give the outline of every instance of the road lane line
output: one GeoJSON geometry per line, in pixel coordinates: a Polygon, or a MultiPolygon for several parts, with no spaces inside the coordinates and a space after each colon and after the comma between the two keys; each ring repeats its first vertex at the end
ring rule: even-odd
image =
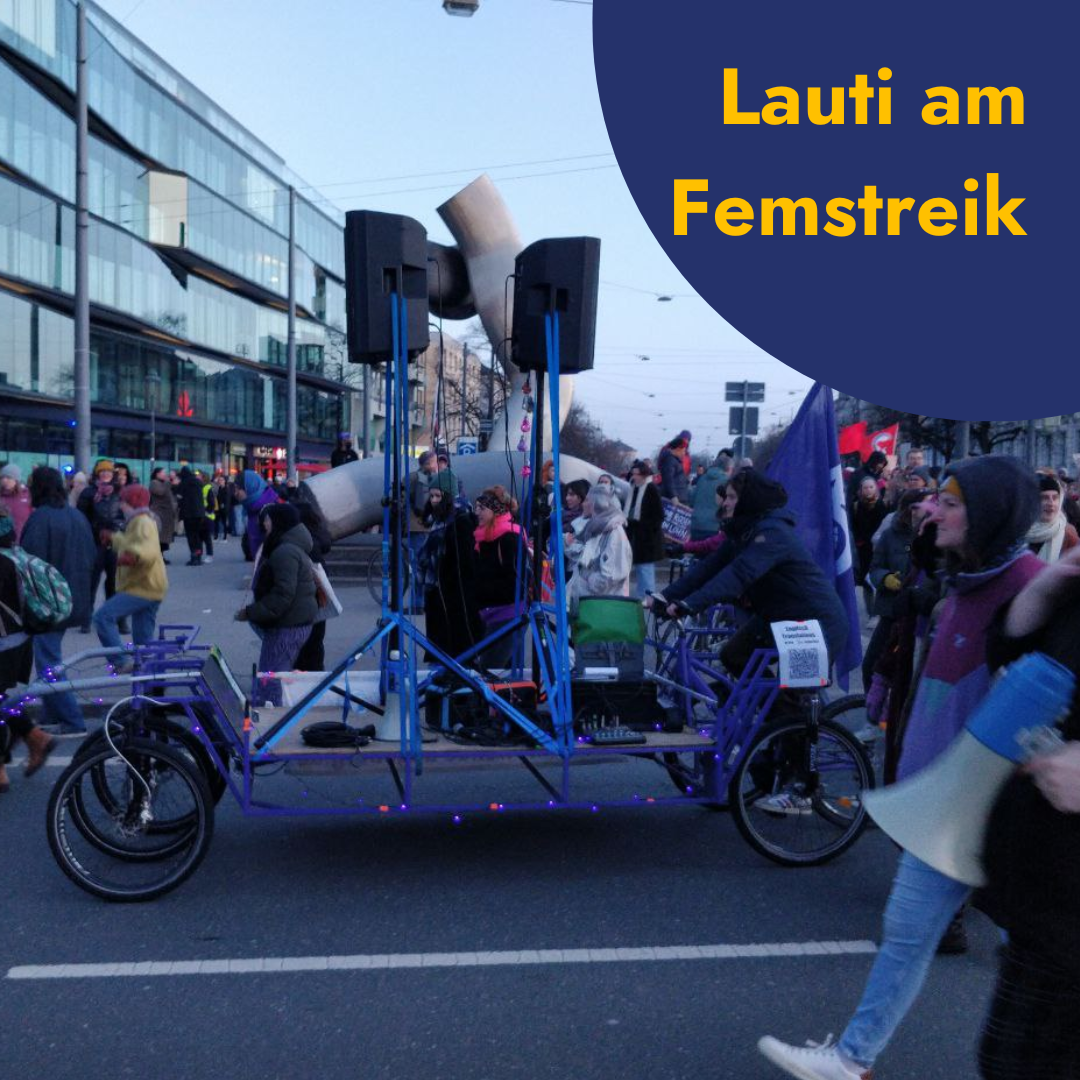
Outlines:
{"type": "Polygon", "coordinates": [[[711,960],[785,959],[804,957],[871,955],[878,951],[874,941],[852,940],[682,946],[660,946],[445,953],[424,953],[248,958],[142,962],[102,962],[81,964],[27,965],[9,968],[5,977],[10,980],[32,980],[126,978],[201,975],[273,974],[339,971],[385,971],[389,969],[479,967],[519,967],[572,964],[646,963],[711,960]]]}

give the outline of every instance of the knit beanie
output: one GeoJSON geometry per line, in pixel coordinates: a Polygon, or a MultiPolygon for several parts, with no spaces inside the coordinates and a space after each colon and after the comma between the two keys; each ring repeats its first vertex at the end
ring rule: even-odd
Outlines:
{"type": "Polygon", "coordinates": [[[150,492],[146,487],[136,484],[132,484],[124,487],[120,494],[120,501],[125,504],[130,506],[134,509],[142,509],[148,507],[150,502],[150,492]]]}
{"type": "Polygon", "coordinates": [[[20,483],[22,478],[19,466],[13,463],[7,463],[0,471],[0,478],[8,478],[20,483]]]}
{"type": "Polygon", "coordinates": [[[99,459],[95,464],[93,470],[93,474],[95,478],[102,471],[106,471],[115,472],[113,460],[107,459],[99,459]]]}

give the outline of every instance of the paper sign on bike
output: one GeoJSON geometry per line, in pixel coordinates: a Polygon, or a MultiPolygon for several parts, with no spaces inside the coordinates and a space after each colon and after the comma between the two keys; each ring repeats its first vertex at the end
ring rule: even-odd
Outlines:
{"type": "Polygon", "coordinates": [[[770,623],[779,657],[779,681],[782,688],[817,687],[829,685],[829,665],[827,648],[819,622],[815,620],[802,621],[783,621],[770,623]]]}

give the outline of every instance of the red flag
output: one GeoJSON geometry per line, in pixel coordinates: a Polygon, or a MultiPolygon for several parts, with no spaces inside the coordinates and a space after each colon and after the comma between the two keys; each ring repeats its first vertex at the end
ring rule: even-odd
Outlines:
{"type": "Polygon", "coordinates": [[[867,433],[867,423],[861,421],[842,428],[839,433],[838,451],[842,455],[861,452],[866,441],[867,433]]]}
{"type": "Polygon", "coordinates": [[[878,431],[866,437],[862,450],[862,457],[864,462],[872,452],[879,451],[889,456],[895,454],[899,431],[899,424],[897,423],[889,427],[878,431]]]}

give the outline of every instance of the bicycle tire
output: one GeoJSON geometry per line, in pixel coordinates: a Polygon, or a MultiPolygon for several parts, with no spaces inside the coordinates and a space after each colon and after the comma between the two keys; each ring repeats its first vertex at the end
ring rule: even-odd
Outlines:
{"type": "Polygon", "coordinates": [[[857,840],[868,823],[862,794],[875,786],[872,765],[860,741],[842,726],[829,719],[819,721],[814,773],[807,772],[807,723],[799,718],[767,724],[755,737],[730,782],[728,797],[735,823],[744,839],[761,855],[781,865],[795,867],[821,865],[839,856],[857,840]],[[756,805],[762,798],[790,788],[809,801],[806,807],[793,813],[770,812],[756,805]]]}
{"type": "MultiPolygon", "coordinates": [[[[61,775],[50,794],[46,821],[49,847],[60,868],[79,888],[102,899],[117,902],[138,902],[156,898],[176,888],[192,874],[205,857],[213,835],[213,806],[204,775],[190,760],[173,747],[158,741],[132,739],[125,747],[126,760],[122,761],[107,744],[71,764],[61,775]],[[182,793],[191,803],[194,821],[172,863],[143,883],[123,882],[111,875],[127,870],[154,873],[161,860],[132,861],[113,857],[92,845],[97,853],[84,853],[78,846],[78,836],[86,839],[80,827],[71,828],[74,792],[85,784],[91,771],[105,760],[111,761],[131,773],[130,761],[139,760],[142,778],[150,782],[161,774],[175,781],[168,790],[182,793]]],[[[154,783],[145,809],[150,813],[161,790],[154,783]]],[[[133,833],[139,823],[133,823],[133,833]]]]}
{"type": "MultiPolygon", "coordinates": [[[[176,715],[182,715],[183,711],[177,708],[155,706],[135,716],[134,708],[118,720],[114,717],[110,723],[128,725],[113,735],[113,741],[120,746],[123,740],[148,735],[166,742],[178,744],[197,761],[203,771],[215,805],[219,802],[227,787],[227,782],[203,742],[183,724],[170,718],[176,715]]],[[[82,740],[72,759],[78,759],[102,744],[108,744],[103,728],[82,740]]],[[[228,749],[224,745],[214,745],[223,762],[228,763],[228,749]]]]}
{"type": "Polygon", "coordinates": [[[822,719],[838,723],[858,739],[869,757],[877,784],[883,783],[885,744],[884,731],[871,721],[866,711],[866,697],[862,694],[849,694],[831,702],[822,710],[822,719]]]}

